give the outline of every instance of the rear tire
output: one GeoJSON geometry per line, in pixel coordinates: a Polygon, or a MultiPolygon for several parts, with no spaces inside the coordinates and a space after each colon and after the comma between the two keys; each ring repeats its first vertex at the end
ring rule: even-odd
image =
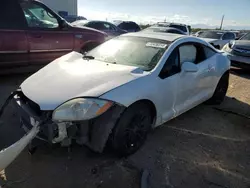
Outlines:
{"type": "Polygon", "coordinates": [[[111,145],[113,149],[118,155],[122,157],[130,155],[136,152],[144,143],[151,128],[152,124],[153,117],[152,117],[150,108],[147,104],[143,103],[136,103],[138,104],[134,104],[127,109],[122,115],[120,119],[117,123],[115,127],[111,136],[111,145]]]}
{"type": "Polygon", "coordinates": [[[226,72],[221,78],[218,83],[214,93],[212,97],[213,98],[210,98],[207,102],[207,104],[216,105],[218,105],[222,103],[226,95],[228,89],[229,81],[229,72],[226,72]]]}

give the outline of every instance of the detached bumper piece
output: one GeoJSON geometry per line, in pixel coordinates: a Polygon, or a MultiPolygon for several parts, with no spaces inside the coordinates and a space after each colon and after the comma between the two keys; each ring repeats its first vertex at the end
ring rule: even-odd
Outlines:
{"type": "Polygon", "coordinates": [[[102,152],[111,133],[122,112],[125,110],[125,107],[117,104],[112,107],[106,112],[100,116],[96,118],[87,121],[73,122],[52,122],[52,111],[41,111],[39,105],[29,99],[21,92],[14,96],[13,102],[17,108],[21,123],[24,129],[27,131],[32,130],[33,126],[30,122],[30,118],[34,118],[35,121],[40,122],[42,121],[45,122],[40,128],[40,130],[36,138],[40,140],[45,141],[51,144],[59,143],[63,146],[67,146],[71,145],[73,139],[79,144],[88,146],[92,150],[96,152],[102,152]]]}
{"type": "Polygon", "coordinates": [[[0,172],[6,168],[24,149],[36,135],[38,133],[39,129],[39,128],[36,124],[29,132],[28,134],[24,136],[24,137],[14,144],[5,149],[1,151],[0,152],[0,172]]]}

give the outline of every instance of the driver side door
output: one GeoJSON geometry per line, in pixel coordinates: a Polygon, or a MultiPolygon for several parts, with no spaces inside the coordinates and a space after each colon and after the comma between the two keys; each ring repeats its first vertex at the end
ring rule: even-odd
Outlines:
{"type": "Polygon", "coordinates": [[[55,13],[42,4],[38,2],[34,1],[22,1],[21,5],[28,25],[27,36],[30,49],[29,54],[29,62],[34,65],[48,63],[53,60],[73,50],[73,33],[69,32],[65,29],[60,28],[59,19],[55,13]]]}
{"type": "Polygon", "coordinates": [[[201,44],[197,43],[183,43],[179,48],[180,61],[181,71],[179,75],[178,87],[177,90],[175,106],[176,114],[177,116],[205,101],[212,95],[214,86],[213,85],[214,81],[213,80],[213,76],[215,69],[216,60],[213,54],[209,55],[207,50],[205,51],[206,47],[201,44]],[[191,63],[194,68],[195,66],[196,71],[185,70],[185,67],[183,66],[186,62],[186,65],[191,63]]]}

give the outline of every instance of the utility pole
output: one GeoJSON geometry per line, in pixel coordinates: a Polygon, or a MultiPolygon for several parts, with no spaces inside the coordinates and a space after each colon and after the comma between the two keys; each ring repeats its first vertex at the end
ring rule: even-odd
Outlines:
{"type": "Polygon", "coordinates": [[[222,29],[224,18],[224,14],[222,17],[220,28],[221,31],[222,29]]]}

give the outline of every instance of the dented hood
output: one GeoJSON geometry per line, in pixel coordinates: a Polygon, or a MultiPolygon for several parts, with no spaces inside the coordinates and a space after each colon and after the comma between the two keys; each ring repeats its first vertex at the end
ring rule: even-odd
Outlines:
{"type": "Polygon", "coordinates": [[[84,60],[81,54],[76,52],[72,52],[54,61],[27,79],[21,84],[21,88],[25,96],[32,100],[40,106],[41,110],[53,110],[63,103],[73,98],[80,97],[97,97],[113,89],[129,82],[143,76],[147,75],[148,73],[136,67],[113,64],[110,64],[95,60],[84,60]]]}

